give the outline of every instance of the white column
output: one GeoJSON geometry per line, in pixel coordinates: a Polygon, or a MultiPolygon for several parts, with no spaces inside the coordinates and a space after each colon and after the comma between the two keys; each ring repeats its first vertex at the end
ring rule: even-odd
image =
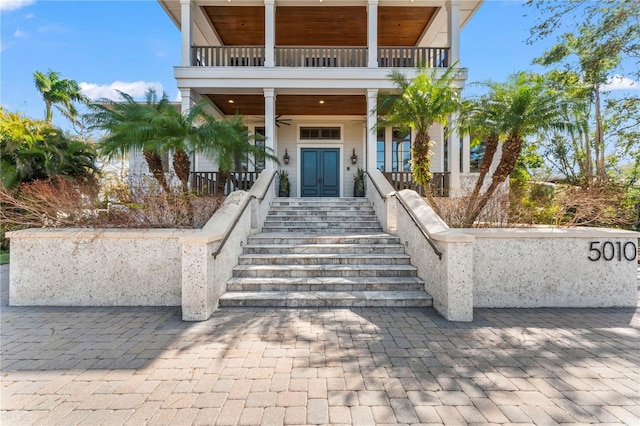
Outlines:
{"type": "Polygon", "coordinates": [[[367,89],[367,144],[365,170],[376,170],[376,165],[377,131],[376,129],[377,121],[377,112],[376,114],[378,89],[367,89]]]}
{"type": "MultiPolygon", "coordinates": [[[[449,136],[448,153],[448,170],[450,173],[450,192],[455,195],[459,192],[460,186],[460,139],[459,132],[454,124],[449,136]]],[[[459,117],[458,113],[451,115],[450,123],[456,123],[459,117]]]]}
{"type": "MultiPolygon", "coordinates": [[[[278,155],[277,150],[277,145],[275,139],[275,90],[272,88],[264,88],[265,107],[265,146],[267,147],[267,151],[276,156],[278,155]]],[[[265,159],[265,169],[275,169],[275,164],[271,159],[265,159]]]]}
{"type": "Polygon", "coordinates": [[[181,8],[181,67],[187,67],[191,66],[191,48],[193,44],[193,9],[191,0],[180,0],[181,8]]]}
{"type": "Polygon", "coordinates": [[[450,50],[450,66],[451,66],[460,60],[460,0],[448,0],[446,4],[448,19],[448,42],[450,50]]]}
{"type": "Polygon", "coordinates": [[[470,137],[467,133],[467,135],[463,136],[462,157],[462,173],[470,173],[470,137]]]}
{"type": "Polygon", "coordinates": [[[264,0],[265,8],[265,67],[274,67],[275,65],[274,57],[275,43],[275,0],[264,0]]]}
{"type": "Polygon", "coordinates": [[[378,38],[378,0],[368,0],[367,16],[368,22],[367,21],[368,53],[368,68],[377,68],[378,66],[377,60],[378,38]]]}
{"type": "MultiPolygon", "coordinates": [[[[179,90],[181,98],[181,112],[184,112],[192,108],[195,103],[194,95],[192,90],[188,88],[180,88],[179,90]]],[[[191,171],[198,171],[198,158],[197,153],[193,152],[190,154],[191,158],[191,171]]]]}

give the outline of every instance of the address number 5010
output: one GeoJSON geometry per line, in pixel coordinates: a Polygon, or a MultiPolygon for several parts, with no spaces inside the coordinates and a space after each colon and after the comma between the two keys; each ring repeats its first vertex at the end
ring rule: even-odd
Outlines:
{"type": "Polygon", "coordinates": [[[588,259],[592,261],[597,261],[601,260],[610,261],[615,259],[620,262],[624,259],[628,261],[636,261],[637,249],[635,242],[627,242],[623,244],[622,242],[615,242],[607,241],[603,242],[597,241],[590,242],[588,259]]]}

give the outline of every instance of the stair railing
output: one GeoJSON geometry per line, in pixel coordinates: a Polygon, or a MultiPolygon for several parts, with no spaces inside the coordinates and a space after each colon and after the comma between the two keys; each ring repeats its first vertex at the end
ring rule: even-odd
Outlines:
{"type": "Polygon", "coordinates": [[[409,216],[425,238],[427,242],[433,250],[441,261],[443,253],[438,249],[434,242],[420,223],[411,210],[397,194],[397,191],[395,191],[391,194],[385,196],[382,191],[376,183],[374,179],[373,180],[367,171],[367,175],[369,176],[369,181],[373,183],[373,185],[377,191],[382,200],[386,201],[388,198],[395,197],[398,202],[405,210],[409,216]]]}
{"type": "Polygon", "coordinates": [[[275,171],[272,171],[270,179],[265,191],[261,194],[256,195],[252,193],[250,197],[246,198],[238,213],[236,214],[232,223],[230,227],[225,234],[223,239],[217,249],[211,254],[215,260],[221,252],[224,246],[240,219],[243,215],[247,207],[253,199],[257,199],[262,200],[269,188],[271,188],[274,179],[276,174],[275,171]]]}

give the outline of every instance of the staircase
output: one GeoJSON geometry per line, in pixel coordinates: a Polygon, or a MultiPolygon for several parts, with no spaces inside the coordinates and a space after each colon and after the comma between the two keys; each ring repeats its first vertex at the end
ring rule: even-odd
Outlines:
{"type": "Polygon", "coordinates": [[[365,198],[334,198],[328,199],[278,198],[272,204],[261,234],[250,237],[227,285],[227,292],[220,298],[220,306],[283,307],[353,306],[370,307],[426,307],[432,304],[431,296],[424,291],[424,283],[417,275],[417,270],[411,264],[398,237],[383,232],[371,204],[365,198]]]}

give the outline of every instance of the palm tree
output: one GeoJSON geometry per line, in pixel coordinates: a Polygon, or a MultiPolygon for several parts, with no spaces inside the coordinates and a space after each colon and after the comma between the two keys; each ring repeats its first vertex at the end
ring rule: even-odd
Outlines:
{"type": "Polygon", "coordinates": [[[392,71],[389,76],[394,85],[398,89],[398,93],[387,93],[380,96],[377,110],[380,117],[379,125],[396,127],[404,130],[413,129],[415,133],[415,138],[411,151],[412,158],[411,163],[412,179],[418,184],[423,186],[424,191],[432,206],[435,206],[429,185],[431,178],[431,149],[433,142],[429,134],[430,127],[437,123],[447,126],[450,116],[458,111],[460,107],[460,89],[455,86],[454,81],[458,71],[452,67],[447,70],[442,76],[438,77],[435,70],[430,71],[426,68],[419,69],[416,76],[412,79],[408,79],[404,74],[397,70],[392,71]]]}
{"type": "Polygon", "coordinates": [[[468,205],[463,225],[470,228],[499,185],[501,185],[513,171],[520,156],[526,138],[542,132],[564,130],[571,126],[562,120],[563,103],[554,92],[549,90],[540,76],[520,72],[510,76],[506,83],[485,83],[489,90],[488,94],[479,98],[471,109],[471,119],[466,123],[471,123],[467,128],[487,137],[488,149],[480,169],[485,171],[477,183],[471,200],[468,205]],[[498,141],[502,141],[502,153],[498,166],[492,175],[491,184],[481,196],[480,191],[493,158],[498,141]]]}
{"type": "Polygon", "coordinates": [[[145,93],[145,102],[139,103],[126,93],[118,92],[122,101],[116,102],[108,99],[104,99],[89,106],[93,112],[87,116],[92,128],[106,130],[107,134],[99,143],[100,153],[109,159],[123,156],[130,152],[142,152],[151,173],[166,193],[171,193],[163,168],[162,156],[167,150],[158,139],[158,129],[154,122],[162,112],[172,108],[165,93],[159,100],[155,91],[151,89],[145,93]]]}
{"type": "Polygon", "coordinates": [[[92,181],[98,170],[96,163],[96,154],[92,145],[80,140],[70,137],[60,130],[43,121],[29,119],[16,113],[6,113],[0,107],[0,179],[4,188],[11,189],[23,182],[49,179],[54,176],[60,175],[87,182],[92,181]]]}
{"type": "Polygon", "coordinates": [[[53,71],[49,71],[45,74],[39,71],[35,71],[33,75],[35,84],[37,89],[41,94],[45,103],[45,122],[51,123],[53,116],[53,106],[56,106],[62,114],[70,120],[75,123],[78,112],[73,102],[78,102],[87,103],[88,99],[82,92],[76,81],[68,79],[61,79],[59,73],[53,71]]]}

